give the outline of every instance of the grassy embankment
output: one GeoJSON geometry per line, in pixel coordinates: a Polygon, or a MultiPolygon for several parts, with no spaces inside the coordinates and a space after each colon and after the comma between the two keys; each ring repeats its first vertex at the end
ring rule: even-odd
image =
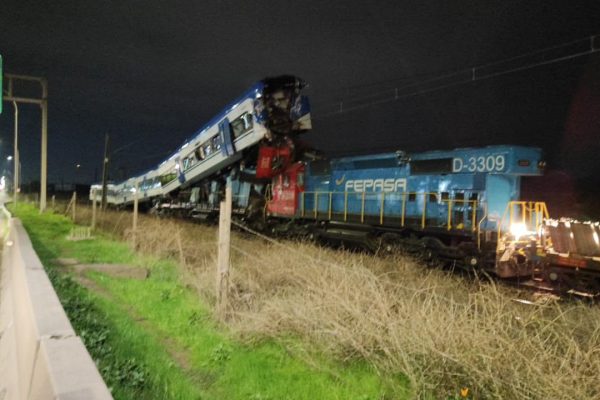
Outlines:
{"type": "Polygon", "coordinates": [[[100,233],[91,241],[67,241],[66,237],[73,225],[66,217],[48,213],[41,216],[32,206],[22,205],[13,211],[23,222],[76,330],[82,337],[116,399],[359,399],[404,398],[401,379],[392,387],[389,379],[385,383],[363,359],[341,363],[307,350],[297,338],[278,341],[263,337],[245,337],[243,341],[214,322],[208,303],[199,300],[196,292],[182,285],[175,261],[133,251],[125,244],[100,233]],[[83,263],[123,263],[150,269],[150,277],[144,280],[116,278],[96,272],[88,272],[85,277],[72,278],[56,261],[60,257],[74,258],[83,263]]]}
{"type": "MultiPolygon", "coordinates": [[[[600,369],[600,313],[597,306],[533,298],[530,294],[489,283],[466,280],[439,270],[428,270],[403,257],[381,257],[337,251],[309,244],[264,241],[247,235],[233,234],[229,317],[224,323],[233,337],[246,343],[266,343],[276,347],[283,346],[291,353],[315,365],[321,364],[324,357],[348,365],[372,365],[387,382],[407,381],[411,389],[410,398],[437,399],[456,398],[462,385],[469,387],[469,398],[494,399],[600,399],[597,373],[600,369]],[[536,302],[532,305],[513,301],[525,297],[536,302]]],[[[155,274],[179,275],[186,286],[185,292],[194,297],[188,290],[193,289],[204,304],[214,305],[215,260],[215,228],[141,216],[136,248],[138,252],[161,259],[169,258],[177,261],[177,268],[152,267],[155,274]]],[[[131,213],[105,212],[98,220],[99,229],[113,236],[131,241],[131,213]]],[[[215,359],[227,358],[227,345],[213,347],[215,359]]],[[[78,223],[89,224],[90,211],[78,208],[78,223]]],[[[399,392],[388,388],[385,399],[403,397],[399,392]]],[[[347,371],[333,368],[328,373],[345,378],[347,371]]],[[[111,279],[95,276],[96,282],[100,287],[111,279]]],[[[158,296],[171,299],[171,292],[163,291],[158,296]]],[[[228,397],[217,392],[207,398],[228,397]]],[[[195,315],[190,321],[204,320],[202,315],[195,315]]],[[[275,394],[271,398],[287,398],[286,394],[275,394]]],[[[318,399],[327,396],[315,394],[308,396],[318,399]]],[[[347,393],[361,396],[350,388],[347,393]]]]}
{"type": "MultiPolygon", "coordinates": [[[[374,366],[382,377],[405,377],[411,389],[410,398],[438,399],[455,398],[463,386],[469,387],[469,398],[496,399],[600,399],[598,376],[600,369],[600,311],[598,307],[574,302],[561,302],[487,282],[479,282],[423,267],[404,257],[381,257],[337,251],[306,243],[272,242],[236,233],[232,237],[231,305],[226,323],[230,332],[244,341],[272,340],[317,363],[319,354],[347,363],[364,362],[374,366]],[[317,360],[308,352],[302,349],[317,349],[317,360]],[[301,348],[290,337],[302,339],[301,348]],[[530,303],[514,301],[523,298],[534,301],[530,303]]],[[[142,216],[136,242],[138,251],[161,258],[170,257],[178,261],[178,271],[186,285],[194,289],[205,304],[214,304],[215,260],[215,228],[142,216]]],[[[104,232],[130,240],[131,213],[106,212],[99,218],[98,225],[104,232]]],[[[89,223],[89,210],[80,209],[77,222],[89,223]]]]}

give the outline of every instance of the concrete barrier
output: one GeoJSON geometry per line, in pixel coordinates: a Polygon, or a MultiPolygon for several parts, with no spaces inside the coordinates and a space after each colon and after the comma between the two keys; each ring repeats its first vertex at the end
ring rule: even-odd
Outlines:
{"type": "Polygon", "coordinates": [[[113,399],[87,350],[74,331],[50,282],[25,230],[18,219],[9,219],[9,231],[4,243],[0,281],[0,400],[43,399],[61,399],[65,400],[80,399],[113,399]]]}

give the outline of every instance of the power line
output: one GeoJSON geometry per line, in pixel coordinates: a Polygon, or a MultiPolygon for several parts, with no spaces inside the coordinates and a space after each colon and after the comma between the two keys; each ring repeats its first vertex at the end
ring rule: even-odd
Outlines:
{"type": "Polygon", "coordinates": [[[334,110],[313,118],[317,120],[376,105],[391,102],[448,88],[512,73],[565,61],[600,52],[600,48],[597,43],[598,35],[594,35],[589,37],[537,50],[489,63],[449,73],[404,85],[389,88],[383,91],[368,94],[364,96],[352,98],[327,104],[323,108],[331,108],[334,110]],[[518,66],[509,66],[513,62],[529,58],[540,55],[542,59],[518,66]],[[550,52],[568,49],[572,50],[566,54],[556,55],[550,59],[546,59],[550,52]],[[416,87],[419,89],[407,92],[405,91],[416,87]],[[498,70],[492,68],[506,66],[498,70]],[[428,87],[423,87],[431,84],[435,85],[428,87]]]}

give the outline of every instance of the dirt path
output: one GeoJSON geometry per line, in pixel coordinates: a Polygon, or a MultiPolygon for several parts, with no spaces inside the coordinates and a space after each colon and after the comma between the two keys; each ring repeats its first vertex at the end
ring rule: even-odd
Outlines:
{"type": "Polygon", "coordinates": [[[124,305],[106,288],[87,276],[87,271],[95,271],[103,273],[110,276],[122,279],[134,279],[143,280],[148,278],[149,272],[147,269],[138,267],[120,264],[79,264],[77,260],[69,259],[58,259],[57,261],[63,273],[71,273],[74,280],[87,289],[106,300],[118,305],[129,317],[133,321],[139,325],[161,343],[171,358],[179,368],[183,370],[186,375],[193,379],[196,377],[192,370],[191,363],[186,351],[182,349],[179,344],[165,333],[158,330],[131,306],[124,305]]]}

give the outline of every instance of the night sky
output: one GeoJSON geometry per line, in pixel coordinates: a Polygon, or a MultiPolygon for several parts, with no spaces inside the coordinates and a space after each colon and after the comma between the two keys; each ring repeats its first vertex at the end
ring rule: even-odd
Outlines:
{"type": "MultiPolygon", "coordinates": [[[[49,136],[48,179],[50,183],[89,183],[100,178],[104,135],[109,133],[113,150],[111,176],[116,179],[154,167],[224,106],[265,75],[295,74],[309,82],[315,129],[304,137],[310,144],[331,154],[349,154],[395,150],[415,151],[498,144],[522,144],[543,147],[549,164],[549,185],[538,190],[556,191],[557,187],[573,191],[576,202],[592,203],[600,188],[600,52],[552,64],[371,105],[371,100],[390,99],[393,88],[600,34],[600,1],[368,1],[190,1],[2,1],[0,5],[0,46],[5,72],[45,76],[49,83],[49,136]],[[340,101],[360,107],[334,115],[340,101]]],[[[21,155],[24,180],[39,179],[39,107],[20,106],[21,155]]],[[[13,107],[5,102],[0,121],[0,164],[12,153],[13,107]]],[[[536,57],[520,59],[499,67],[498,71],[540,60],[536,57]]],[[[553,58],[552,52],[541,57],[553,58]]]]}

